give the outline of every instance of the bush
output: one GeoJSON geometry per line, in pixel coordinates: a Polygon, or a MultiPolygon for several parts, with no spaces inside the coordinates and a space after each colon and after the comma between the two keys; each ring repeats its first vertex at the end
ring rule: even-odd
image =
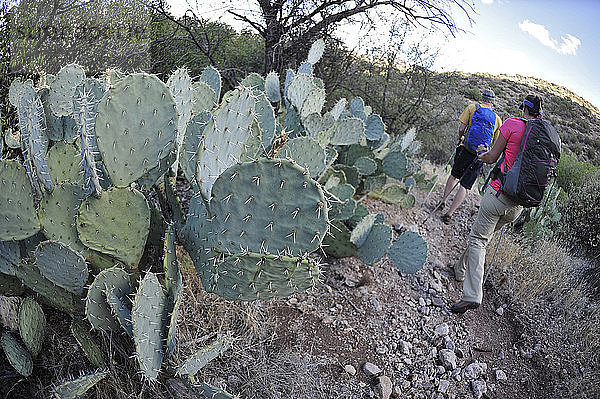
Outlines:
{"type": "Polygon", "coordinates": [[[589,180],[591,176],[598,174],[599,168],[588,163],[578,161],[576,156],[572,154],[567,154],[563,153],[557,168],[557,184],[568,193],[570,193],[574,190],[582,186],[586,180],[589,180]]]}
{"type": "Polygon", "coordinates": [[[577,185],[573,185],[568,197],[564,201],[561,207],[561,212],[563,216],[561,226],[561,232],[564,238],[570,245],[574,249],[580,249],[589,256],[594,257],[600,256],[600,173],[596,171],[597,172],[586,176],[583,173],[574,175],[579,178],[580,183],[577,185]]]}

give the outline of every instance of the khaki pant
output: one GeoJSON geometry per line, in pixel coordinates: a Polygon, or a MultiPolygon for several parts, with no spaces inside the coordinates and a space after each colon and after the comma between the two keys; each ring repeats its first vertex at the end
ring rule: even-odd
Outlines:
{"type": "Polygon", "coordinates": [[[463,253],[455,266],[455,272],[456,278],[460,280],[464,278],[463,287],[463,300],[481,304],[483,296],[482,288],[484,273],[484,266],[486,251],[486,247],[494,232],[502,228],[505,224],[513,222],[518,216],[522,210],[521,206],[516,204],[503,194],[496,198],[496,192],[493,188],[488,186],[482,199],[479,210],[469,235],[467,247],[463,253]]]}

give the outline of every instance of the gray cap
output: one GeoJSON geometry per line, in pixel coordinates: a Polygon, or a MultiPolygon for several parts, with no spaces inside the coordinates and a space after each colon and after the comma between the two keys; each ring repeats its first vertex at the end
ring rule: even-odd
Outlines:
{"type": "Polygon", "coordinates": [[[484,89],[481,93],[482,101],[489,102],[493,102],[495,99],[495,93],[490,89],[484,89]]]}

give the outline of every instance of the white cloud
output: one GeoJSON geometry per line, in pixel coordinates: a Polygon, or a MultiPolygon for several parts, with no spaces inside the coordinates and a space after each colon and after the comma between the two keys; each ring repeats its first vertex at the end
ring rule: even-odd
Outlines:
{"type": "Polygon", "coordinates": [[[561,37],[561,43],[551,37],[549,32],[544,25],[537,24],[528,20],[524,20],[523,22],[519,23],[519,27],[523,32],[527,33],[539,41],[544,45],[551,48],[560,54],[571,55],[576,55],[577,50],[581,43],[581,40],[570,34],[561,37]]]}
{"type": "Polygon", "coordinates": [[[482,0],[480,1],[484,4],[493,4],[494,2],[494,0],[482,0]]]}

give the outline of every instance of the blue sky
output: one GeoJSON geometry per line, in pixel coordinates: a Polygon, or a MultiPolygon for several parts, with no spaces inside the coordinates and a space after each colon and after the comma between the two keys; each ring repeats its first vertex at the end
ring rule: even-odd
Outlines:
{"type": "MultiPolygon", "coordinates": [[[[473,0],[476,14],[471,15],[474,24],[470,26],[463,13],[457,10],[454,14],[458,25],[466,31],[450,38],[438,36],[429,38],[430,43],[442,49],[434,69],[447,71],[484,72],[495,74],[517,74],[536,77],[564,86],[600,108],[600,24],[600,0],[535,0],[531,1],[517,0],[473,0]]],[[[224,11],[236,1],[181,0],[168,0],[174,14],[180,14],[191,4],[202,10],[199,14],[206,18],[226,22],[242,28],[224,11]]],[[[363,36],[352,26],[340,29],[339,36],[344,38],[350,48],[354,47],[363,36]]],[[[251,0],[237,0],[239,10],[248,9],[251,0]]],[[[387,35],[386,29],[382,28],[381,36],[387,35]]],[[[419,41],[425,36],[419,35],[419,41]]]]}
{"type": "Polygon", "coordinates": [[[490,0],[482,1],[476,0],[477,15],[473,15],[474,23],[471,27],[459,18],[459,23],[469,31],[449,41],[438,61],[437,67],[446,70],[458,70],[468,72],[481,72],[515,74],[537,77],[564,86],[600,108],[600,72],[598,66],[600,62],[600,2],[595,0],[575,0],[569,1],[545,0],[530,1],[490,0]]]}

